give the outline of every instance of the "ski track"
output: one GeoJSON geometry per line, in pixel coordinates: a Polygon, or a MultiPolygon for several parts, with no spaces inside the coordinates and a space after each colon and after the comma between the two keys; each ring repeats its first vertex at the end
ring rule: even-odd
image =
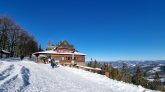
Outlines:
{"type": "Polygon", "coordinates": [[[10,65],[9,67],[0,73],[0,80],[4,80],[6,77],[10,76],[10,74],[14,68],[14,65],[10,65]]]}
{"type": "Polygon", "coordinates": [[[20,92],[24,92],[25,89],[26,91],[27,86],[30,85],[29,78],[30,73],[28,68],[27,68],[23,66],[21,69],[21,72],[23,81],[23,85],[19,87],[20,88],[16,91],[20,92]]]}
{"type": "Polygon", "coordinates": [[[29,69],[24,66],[23,66],[19,64],[15,64],[12,62],[13,63],[9,63],[3,66],[3,63],[1,67],[4,69],[4,70],[0,72],[0,83],[1,83],[0,88],[0,92],[24,92],[30,83],[29,80],[30,73],[29,69]],[[1,81],[4,81],[3,83],[2,84],[1,81]],[[17,67],[16,69],[14,68],[17,67]],[[8,64],[8,68],[7,66],[8,64]],[[5,81],[3,80],[7,80],[5,81]]]}
{"type": "Polygon", "coordinates": [[[17,62],[14,62],[9,59],[8,62],[1,62],[0,60],[0,92],[156,92],[154,91],[143,88],[140,86],[136,86],[134,85],[121,82],[110,79],[102,75],[97,74],[82,70],[78,69],[60,66],[53,69],[51,67],[49,64],[37,64],[33,62],[27,60],[21,61],[13,60],[17,62]]]}

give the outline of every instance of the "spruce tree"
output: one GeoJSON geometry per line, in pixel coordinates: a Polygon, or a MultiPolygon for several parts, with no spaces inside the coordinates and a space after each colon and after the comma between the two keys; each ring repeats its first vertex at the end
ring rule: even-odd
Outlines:
{"type": "Polygon", "coordinates": [[[153,89],[156,90],[165,91],[164,85],[161,83],[160,77],[158,72],[156,72],[155,75],[154,80],[152,86],[153,89]]]}
{"type": "Polygon", "coordinates": [[[97,66],[97,61],[95,59],[93,66],[93,68],[96,68],[97,66]]]}
{"type": "Polygon", "coordinates": [[[118,69],[113,68],[112,71],[112,79],[119,80],[120,80],[120,73],[118,69]]]}
{"type": "Polygon", "coordinates": [[[129,75],[128,68],[127,64],[123,64],[123,66],[121,72],[121,79],[119,80],[130,83],[131,81],[131,76],[129,75]]]}
{"type": "Polygon", "coordinates": [[[135,74],[132,78],[132,83],[136,85],[142,85],[143,87],[147,87],[146,86],[148,82],[144,77],[143,75],[144,75],[140,68],[139,64],[137,67],[137,69],[135,74]]]}

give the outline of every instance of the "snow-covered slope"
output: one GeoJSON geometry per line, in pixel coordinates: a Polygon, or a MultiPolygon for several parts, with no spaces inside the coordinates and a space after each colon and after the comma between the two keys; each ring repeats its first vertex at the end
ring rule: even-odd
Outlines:
{"type": "Polygon", "coordinates": [[[145,89],[140,86],[136,86],[131,84],[127,84],[125,83],[112,80],[102,75],[92,73],[78,69],[60,66],[56,68],[52,69],[49,64],[37,64],[31,61],[26,60],[18,62],[15,62],[18,60],[8,60],[11,61],[15,61],[13,62],[6,62],[5,60],[1,60],[0,63],[0,92],[154,92],[151,90],[145,89]]]}

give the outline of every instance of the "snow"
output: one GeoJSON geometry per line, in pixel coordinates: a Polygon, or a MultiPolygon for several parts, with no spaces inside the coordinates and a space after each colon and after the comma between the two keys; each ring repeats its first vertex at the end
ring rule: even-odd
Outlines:
{"type": "Polygon", "coordinates": [[[165,82],[165,78],[161,78],[161,80],[160,78],[161,82],[165,82]]]}
{"type": "MultiPolygon", "coordinates": [[[[161,82],[165,82],[165,78],[161,78],[160,80],[161,82]]],[[[155,80],[153,79],[148,79],[150,78],[146,79],[153,82],[155,80]]]]}
{"type": "Polygon", "coordinates": [[[11,53],[5,50],[0,50],[4,53],[10,54],[8,53],[11,53]]]}
{"type": "Polygon", "coordinates": [[[16,59],[14,60],[10,60],[10,63],[5,60],[0,60],[0,92],[155,92],[155,91],[143,88],[143,87],[125,83],[110,79],[105,76],[94,73],[93,73],[79,69],[72,68],[68,67],[59,66],[53,69],[51,68],[49,64],[38,64],[28,60],[26,60],[20,61],[16,59]]]}
{"type": "Polygon", "coordinates": [[[153,69],[147,72],[151,73],[160,72],[160,70],[161,72],[160,67],[155,67],[153,68],[151,68],[153,69]]]}
{"type": "Polygon", "coordinates": [[[71,54],[78,55],[87,55],[79,52],[69,53],[71,52],[66,52],[64,53],[59,53],[57,54],[62,54],[73,55],[71,54]]]}
{"type": "Polygon", "coordinates": [[[81,55],[87,55],[79,52],[78,52],[74,52],[74,54],[81,55]]]}
{"type": "Polygon", "coordinates": [[[159,72],[160,70],[161,72],[160,67],[156,67],[154,68],[153,69],[153,70],[159,72]]]}
{"type": "Polygon", "coordinates": [[[165,64],[159,64],[159,66],[165,66],[165,64]]]}
{"type": "Polygon", "coordinates": [[[36,53],[41,54],[60,54],[64,55],[62,54],[73,55],[71,54],[80,55],[85,55],[83,56],[87,55],[79,52],[70,53],[72,52],[59,52],[52,50],[45,50],[47,51],[37,52],[33,54],[38,54],[36,53]]]}
{"type": "MultiPolygon", "coordinates": [[[[45,50],[47,51],[37,52],[36,53],[41,54],[57,54],[57,51],[51,50],[45,50]]],[[[35,54],[35,53],[34,53],[34,54],[35,54]]]]}

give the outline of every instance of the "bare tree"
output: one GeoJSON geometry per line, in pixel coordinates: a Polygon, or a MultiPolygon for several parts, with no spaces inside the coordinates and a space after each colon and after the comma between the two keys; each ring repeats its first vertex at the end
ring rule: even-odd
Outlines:
{"type": "Polygon", "coordinates": [[[38,50],[38,46],[37,42],[32,35],[31,36],[28,32],[21,28],[21,27],[8,17],[6,16],[1,16],[0,19],[0,50],[4,50],[3,49],[10,51],[8,52],[11,52],[11,56],[18,56],[22,55],[26,56],[29,55],[34,52],[38,50]]]}

